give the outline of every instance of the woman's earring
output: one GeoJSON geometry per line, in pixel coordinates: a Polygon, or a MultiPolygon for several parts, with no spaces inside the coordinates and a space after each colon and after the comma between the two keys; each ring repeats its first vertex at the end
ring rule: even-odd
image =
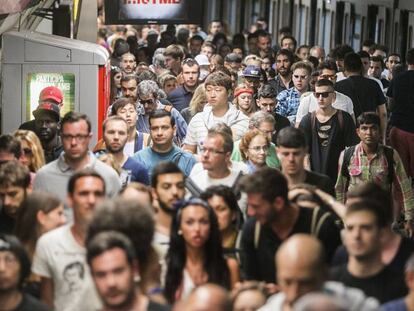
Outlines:
{"type": "Polygon", "coordinates": [[[182,235],[182,230],[178,230],[178,235],[182,235]]]}
{"type": "Polygon", "coordinates": [[[136,274],[133,279],[135,283],[139,283],[141,280],[141,278],[139,274],[136,274]]]}

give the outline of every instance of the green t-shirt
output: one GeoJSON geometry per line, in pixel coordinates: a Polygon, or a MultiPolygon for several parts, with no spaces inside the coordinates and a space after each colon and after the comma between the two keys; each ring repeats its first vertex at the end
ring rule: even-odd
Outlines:
{"type": "MultiPolygon", "coordinates": [[[[278,158],[276,152],[276,147],[274,143],[271,143],[270,146],[269,152],[266,158],[266,163],[268,167],[275,168],[280,170],[281,168],[280,160],[278,158]]],[[[235,142],[234,143],[233,151],[231,156],[231,160],[237,162],[243,162],[243,158],[242,158],[240,149],[239,148],[240,140],[239,140],[235,142]]]]}

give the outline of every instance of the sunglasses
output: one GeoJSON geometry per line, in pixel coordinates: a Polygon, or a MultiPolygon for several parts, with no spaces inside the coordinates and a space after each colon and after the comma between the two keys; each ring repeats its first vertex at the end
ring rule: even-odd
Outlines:
{"type": "Polygon", "coordinates": [[[29,148],[24,148],[23,151],[26,156],[31,156],[33,153],[33,151],[29,148]]]}
{"type": "Polygon", "coordinates": [[[294,75],[292,76],[296,79],[304,80],[308,78],[308,75],[294,75]]]}
{"type": "Polygon", "coordinates": [[[314,96],[317,98],[320,98],[318,97],[322,96],[322,98],[327,98],[329,95],[330,94],[334,92],[314,92],[314,96]]]}

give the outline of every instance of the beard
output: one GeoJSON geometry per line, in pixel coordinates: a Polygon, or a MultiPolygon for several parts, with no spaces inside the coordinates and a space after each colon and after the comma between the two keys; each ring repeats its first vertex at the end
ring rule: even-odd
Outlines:
{"type": "Polygon", "coordinates": [[[170,207],[165,203],[159,199],[158,198],[158,203],[160,208],[167,214],[172,215],[176,212],[175,211],[172,207],[170,207]]]}

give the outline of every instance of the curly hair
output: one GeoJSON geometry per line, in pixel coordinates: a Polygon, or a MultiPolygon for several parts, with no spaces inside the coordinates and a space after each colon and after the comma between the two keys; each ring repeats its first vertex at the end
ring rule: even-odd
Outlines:
{"type": "Polygon", "coordinates": [[[246,132],[240,141],[239,147],[243,160],[246,161],[248,160],[247,157],[248,150],[251,142],[256,136],[262,136],[266,141],[267,147],[270,147],[270,141],[268,137],[257,130],[251,130],[247,132],[246,132]]]}

